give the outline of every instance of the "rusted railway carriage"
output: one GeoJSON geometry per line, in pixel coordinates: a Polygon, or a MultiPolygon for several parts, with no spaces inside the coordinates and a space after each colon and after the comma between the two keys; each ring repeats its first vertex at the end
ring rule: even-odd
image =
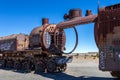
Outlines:
{"type": "Polygon", "coordinates": [[[12,50],[16,51],[20,51],[23,50],[28,49],[29,41],[29,36],[28,36],[24,34],[13,34],[13,35],[2,37],[0,39],[0,50],[3,51],[14,51],[12,50]]]}
{"type": "Polygon", "coordinates": [[[120,4],[115,4],[117,5],[108,6],[104,8],[101,8],[99,11],[98,15],[98,19],[95,24],[95,37],[96,43],[99,49],[100,56],[99,65],[100,70],[107,71],[112,71],[111,74],[115,76],[119,76],[120,78],[120,4]]]}
{"type": "MultiPolygon", "coordinates": [[[[62,52],[59,52],[63,50],[64,50],[65,42],[65,36],[64,31],[61,33],[62,35],[58,41],[54,41],[54,31],[56,27],[56,25],[54,24],[49,24],[47,18],[44,18],[42,24],[42,26],[39,26],[33,29],[30,34],[29,36],[24,34],[16,34],[8,36],[2,37],[0,39],[0,53],[2,54],[1,59],[2,57],[2,67],[13,68],[19,70],[17,69],[21,69],[27,71],[31,71],[32,69],[36,71],[42,71],[44,72],[46,70],[50,72],[58,72],[65,71],[67,66],[66,63],[70,60],[68,59],[73,59],[70,57],[62,56],[62,52]],[[56,44],[55,46],[54,43],[54,42],[56,42],[57,45],[58,43],[59,51],[56,44]]],[[[56,40],[59,36],[60,35],[56,35],[56,40]]],[[[59,32],[58,30],[57,33],[59,32]]]]}
{"type": "Polygon", "coordinates": [[[23,52],[29,48],[29,36],[24,34],[13,34],[13,35],[2,37],[0,37],[0,51],[2,52],[0,52],[2,55],[1,54],[2,57],[3,65],[1,66],[11,68],[13,67],[17,69],[21,67],[20,66],[23,64],[21,63],[20,62],[24,60],[24,55],[26,54],[22,54],[26,52],[23,52]]]}

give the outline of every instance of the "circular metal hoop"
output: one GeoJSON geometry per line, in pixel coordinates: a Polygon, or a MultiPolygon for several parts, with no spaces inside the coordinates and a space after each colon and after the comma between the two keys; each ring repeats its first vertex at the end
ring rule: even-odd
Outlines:
{"type": "MultiPolygon", "coordinates": [[[[75,31],[76,39],[75,45],[73,49],[69,52],[66,53],[60,50],[56,44],[54,44],[55,46],[61,53],[66,54],[71,54],[76,48],[78,44],[78,33],[75,27],[73,27],[74,31],[75,31]]],[[[57,27],[55,30],[54,37],[54,41],[57,41],[56,39],[56,35],[57,27]]],[[[57,42],[55,42],[55,43],[56,43],[57,42]]]]}

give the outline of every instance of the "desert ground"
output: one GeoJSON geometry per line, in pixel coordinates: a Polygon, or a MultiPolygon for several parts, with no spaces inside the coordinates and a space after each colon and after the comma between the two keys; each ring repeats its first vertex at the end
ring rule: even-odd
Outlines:
{"type": "Polygon", "coordinates": [[[30,73],[17,72],[13,70],[9,69],[10,70],[4,69],[0,69],[0,80],[120,80],[116,78],[114,78],[112,77],[109,72],[104,72],[100,71],[98,67],[99,61],[100,60],[96,57],[86,56],[82,56],[76,55],[78,56],[74,56],[73,59],[72,63],[68,63],[68,66],[66,71],[62,73],[36,73],[33,71],[30,73]]]}

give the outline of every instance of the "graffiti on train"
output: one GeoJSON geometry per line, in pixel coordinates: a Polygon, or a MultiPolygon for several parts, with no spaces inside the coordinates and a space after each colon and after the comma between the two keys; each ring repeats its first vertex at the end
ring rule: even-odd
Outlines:
{"type": "Polygon", "coordinates": [[[11,47],[14,42],[7,42],[9,43],[4,43],[0,45],[0,50],[4,50],[2,51],[6,50],[10,50],[11,47]]]}

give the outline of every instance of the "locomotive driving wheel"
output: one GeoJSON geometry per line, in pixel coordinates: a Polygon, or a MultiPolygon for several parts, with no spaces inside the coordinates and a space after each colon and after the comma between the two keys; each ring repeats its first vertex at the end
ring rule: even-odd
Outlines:
{"type": "Polygon", "coordinates": [[[44,72],[46,67],[44,62],[41,60],[36,64],[36,71],[40,72],[38,71],[43,72],[44,72]]]}
{"type": "Polygon", "coordinates": [[[47,64],[47,71],[50,72],[55,72],[57,67],[56,63],[52,61],[49,61],[47,64]]]}
{"type": "Polygon", "coordinates": [[[8,68],[12,68],[13,66],[13,62],[14,61],[10,60],[8,61],[7,62],[6,68],[7,67],[8,68]]]}
{"type": "Polygon", "coordinates": [[[31,71],[30,66],[30,62],[28,61],[24,61],[22,64],[22,69],[26,72],[30,72],[31,71]]]}
{"type": "Polygon", "coordinates": [[[0,68],[2,68],[6,67],[6,64],[5,66],[6,62],[5,60],[1,60],[1,63],[0,68]]]}
{"type": "Polygon", "coordinates": [[[18,69],[17,70],[21,68],[21,66],[20,61],[15,61],[14,64],[14,69],[18,69]]]}

